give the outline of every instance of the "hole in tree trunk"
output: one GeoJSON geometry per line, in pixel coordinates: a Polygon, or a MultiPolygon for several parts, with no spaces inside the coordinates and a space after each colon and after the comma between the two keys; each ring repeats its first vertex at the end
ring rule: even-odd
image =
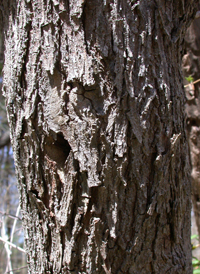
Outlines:
{"type": "Polygon", "coordinates": [[[45,142],[45,151],[48,156],[51,160],[56,162],[58,166],[62,166],[63,167],[65,162],[67,159],[71,150],[71,148],[67,140],[65,140],[62,134],[62,133],[56,135],[56,140],[51,136],[47,136],[45,142]]]}

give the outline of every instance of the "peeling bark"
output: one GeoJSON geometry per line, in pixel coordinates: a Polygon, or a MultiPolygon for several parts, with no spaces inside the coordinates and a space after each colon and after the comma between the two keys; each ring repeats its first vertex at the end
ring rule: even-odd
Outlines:
{"type": "Polygon", "coordinates": [[[20,193],[28,261],[29,273],[192,273],[191,262],[190,229],[190,192],[188,150],[185,133],[184,112],[184,94],[180,69],[181,54],[180,49],[184,32],[194,13],[198,1],[145,1],[114,0],[96,1],[18,0],[9,10],[5,27],[4,93],[6,100],[20,193]]]}

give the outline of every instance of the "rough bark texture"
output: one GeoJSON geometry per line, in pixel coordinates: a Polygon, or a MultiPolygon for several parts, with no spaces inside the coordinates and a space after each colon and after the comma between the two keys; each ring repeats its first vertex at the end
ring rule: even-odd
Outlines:
{"type": "Polygon", "coordinates": [[[5,40],[4,91],[6,100],[20,193],[26,239],[26,246],[30,273],[185,273],[192,273],[191,262],[190,229],[190,191],[188,149],[186,139],[184,117],[184,94],[180,69],[181,54],[180,50],[183,33],[193,14],[198,1],[176,0],[172,1],[88,0],[83,1],[31,0],[19,0],[15,2],[4,0],[4,13],[10,11],[4,24],[6,32],[5,40]]]}
{"type": "MultiPolygon", "coordinates": [[[[192,180],[192,199],[196,222],[199,234],[200,236],[200,83],[198,82],[195,84],[190,84],[184,79],[186,85],[185,89],[187,101],[186,105],[187,123],[187,129],[189,140],[190,151],[191,157],[192,170],[191,174],[192,180]]],[[[184,76],[187,77],[192,76],[194,81],[197,81],[200,77],[200,12],[198,12],[194,21],[191,25],[187,31],[185,39],[186,43],[186,49],[187,51],[183,58],[183,68],[184,76]]]]}

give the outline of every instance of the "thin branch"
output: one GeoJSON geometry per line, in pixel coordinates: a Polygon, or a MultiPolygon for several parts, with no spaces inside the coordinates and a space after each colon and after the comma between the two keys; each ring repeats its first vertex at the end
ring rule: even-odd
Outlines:
{"type": "MultiPolygon", "coordinates": [[[[13,238],[16,226],[17,222],[17,220],[19,219],[15,218],[13,223],[12,230],[10,238],[10,242],[12,243],[13,242],[13,238]]],[[[20,216],[19,215],[20,210],[20,206],[19,204],[16,212],[16,217],[20,216]]]]}
{"type": "Polygon", "coordinates": [[[9,243],[11,242],[4,240],[0,235],[0,241],[1,241],[13,247],[14,248],[15,248],[20,251],[24,253],[25,253],[27,252],[23,249],[19,247],[12,243],[9,243]]]}
{"type": "Polygon", "coordinates": [[[190,86],[190,84],[191,84],[195,84],[199,82],[200,82],[200,79],[197,80],[193,82],[192,82],[189,84],[185,85],[184,86],[185,89],[187,87],[190,86]]]}
{"type": "MultiPolygon", "coordinates": [[[[24,267],[21,267],[17,268],[11,270],[13,271],[19,271],[19,270],[27,268],[29,266],[22,266],[24,267]]],[[[5,273],[10,273],[12,271],[8,271],[5,273]]]]}
{"type": "Polygon", "coordinates": [[[13,219],[18,219],[19,221],[23,221],[22,220],[20,217],[10,214],[0,211],[0,214],[4,215],[2,216],[7,216],[13,219]]]}

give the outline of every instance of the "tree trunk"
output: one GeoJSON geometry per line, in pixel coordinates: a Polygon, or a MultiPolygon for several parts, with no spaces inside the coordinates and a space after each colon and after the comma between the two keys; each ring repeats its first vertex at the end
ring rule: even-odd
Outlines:
{"type": "Polygon", "coordinates": [[[117,0],[91,1],[24,0],[12,1],[3,0],[5,39],[4,93],[6,97],[11,136],[20,191],[27,253],[30,273],[192,273],[190,235],[190,192],[188,147],[186,140],[184,116],[184,94],[180,69],[182,39],[185,30],[195,11],[198,0],[151,1],[117,0]]]}

